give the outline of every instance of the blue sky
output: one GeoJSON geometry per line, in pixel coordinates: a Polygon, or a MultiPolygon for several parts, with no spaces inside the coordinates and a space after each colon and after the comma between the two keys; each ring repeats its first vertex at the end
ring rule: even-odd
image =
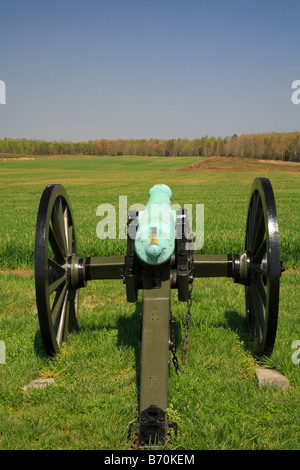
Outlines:
{"type": "Polygon", "coordinates": [[[20,137],[50,140],[71,140],[76,141],[105,138],[194,138],[206,135],[222,136],[245,133],[300,131],[300,105],[291,104],[291,82],[300,79],[300,0],[208,0],[50,0],[2,0],[0,7],[0,79],[6,83],[6,105],[0,105],[0,137],[20,137]]]}

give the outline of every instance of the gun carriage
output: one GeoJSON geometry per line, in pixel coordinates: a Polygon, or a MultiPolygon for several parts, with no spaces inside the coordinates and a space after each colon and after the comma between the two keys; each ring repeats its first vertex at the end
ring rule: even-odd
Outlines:
{"type": "Polygon", "coordinates": [[[170,349],[174,349],[174,339],[172,334],[171,289],[177,289],[179,301],[191,303],[191,293],[194,277],[228,277],[245,286],[245,299],[247,323],[253,338],[257,343],[261,355],[271,354],[275,342],[278,313],[280,275],[284,269],[280,260],[277,216],[273,191],[270,181],[266,178],[255,178],[251,189],[246,226],[244,252],[222,255],[207,255],[194,253],[193,244],[194,239],[185,210],[172,211],[171,202],[172,192],[168,186],[159,184],[152,187],[149,192],[149,198],[145,211],[129,211],[127,226],[127,256],[95,257],[78,257],[73,216],[68,196],[64,187],[58,184],[51,184],[46,187],[41,197],[37,218],[35,245],[35,275],[37,308],[43,344],[48,355],[54,355],[72,330],[76,327],[78,318],[78,290],[84,288],[89,280],[106,279],[123,279],[128,302],[137,302],[139,289],[143,291],[143,308],[142,312],[140,398],[138,432],[140,447],[146,447],[157,441],[164,443],[169,427],[177,425],[167,422],[166,416],[170,355],[170,349]]]}

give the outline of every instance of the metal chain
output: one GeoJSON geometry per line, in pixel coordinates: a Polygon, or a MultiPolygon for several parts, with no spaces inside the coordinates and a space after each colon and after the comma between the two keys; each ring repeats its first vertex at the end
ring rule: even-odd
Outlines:
{"type": "Polygon", "coordinates": [[[170,349],[172,353],[172,361],[176,371],[176,373],[181,372],[179,365],[177,356],[176,351],[176,346],[175,341],[174,330],[173,326],[174,322],[172,315],[172,311],[171,313],[170,325],[171,337],[171,342],[170,349]]]}
{"type": "Polygon", "coordinates": [[[190,259],[190,263],[189,284],[189,298],[187,302],[186,326],[185,331],[185,340],[184,344],[182,360],[183,364],[185,364],[187,356],[188,350],[189,341],[190,333],[191,313],[192,299],[193,286],[194,272],[194,252],[192,251],[190,259]]]}
{"type": "MultiPolygon", "coordinates": [[[[192,299],[193,286],[194,274],[194,249],[191,249],[188,254],[189,256],[188,260],[189,262],[189,280],[188,291],[187,312],[186,317],[185,338],[182,359],[182,363],[185,364],[187,356],[188,350],[189,341],[190,333],[191,313],[192,299]]],[[[171,323],[170,327],[171,333],[171,337],[170,348],[173,355],[173,363],[175,367],[176,373],[181,372],[176,354],[176,349],[174,333],[173,326],[173,319],[171,313],[171,323]]],[[[195,241],[194,236],[191,232],[187,217],[185,221],[187,230],[190,236],[185,240],[190,243],[195,241]]],[[[182,231],[184,228],[182,225],[182,231]]]]}
{"type": "MultiPolygon", "coordinates": [[[[188,347],[190,332],[191,315],[192,297],[193,286],[194,272],[194,257],[193,250],[190,259],[189,288],[189,298],[187,302],[187,306],[188,308],[186,316],[185,339],[182,360],[183,364],[185,364],[187,356],[188,351],[188,347]]],[[[170,345],[170,349],[172,353],[172,361],[176,371],[176,373],[181,372],[176,352],[175,338],[174,333],[173,324],[174,322],[171,311],[170,321],[171,341],[170,345]]]]}

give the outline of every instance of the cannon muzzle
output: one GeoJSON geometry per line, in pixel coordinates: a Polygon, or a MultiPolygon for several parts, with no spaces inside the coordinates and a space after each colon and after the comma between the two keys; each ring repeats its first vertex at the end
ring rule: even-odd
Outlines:
{"type": "Polygon", "coordinates": [[[175,248],[175,231],[176,211],[172,210],[171,205],[172,191],[166,184],[157,184],[150,189],[148,202],[144,211],[139,211],[139,222],[135,242],[135,251],[140,260],[148,264],[157,265],[164,263],[172,256],[175,248]]]}

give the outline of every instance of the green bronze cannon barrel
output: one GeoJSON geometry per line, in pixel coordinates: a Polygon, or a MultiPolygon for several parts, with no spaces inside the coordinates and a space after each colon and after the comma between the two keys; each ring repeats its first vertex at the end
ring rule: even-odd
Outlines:
{"type": "Polygon", "coordinates": [[[144,211],[139,211],[139,223],[136,235],[135,244],[135,251],[140,260],[148,264],[155,265],[159,265],[167,261],[173,254],[175,246],[175,227],[176,211],[171,209],[172,190],[166,185],[162,184],[157,184],[150,189],[148,202],[144,211]]]}

